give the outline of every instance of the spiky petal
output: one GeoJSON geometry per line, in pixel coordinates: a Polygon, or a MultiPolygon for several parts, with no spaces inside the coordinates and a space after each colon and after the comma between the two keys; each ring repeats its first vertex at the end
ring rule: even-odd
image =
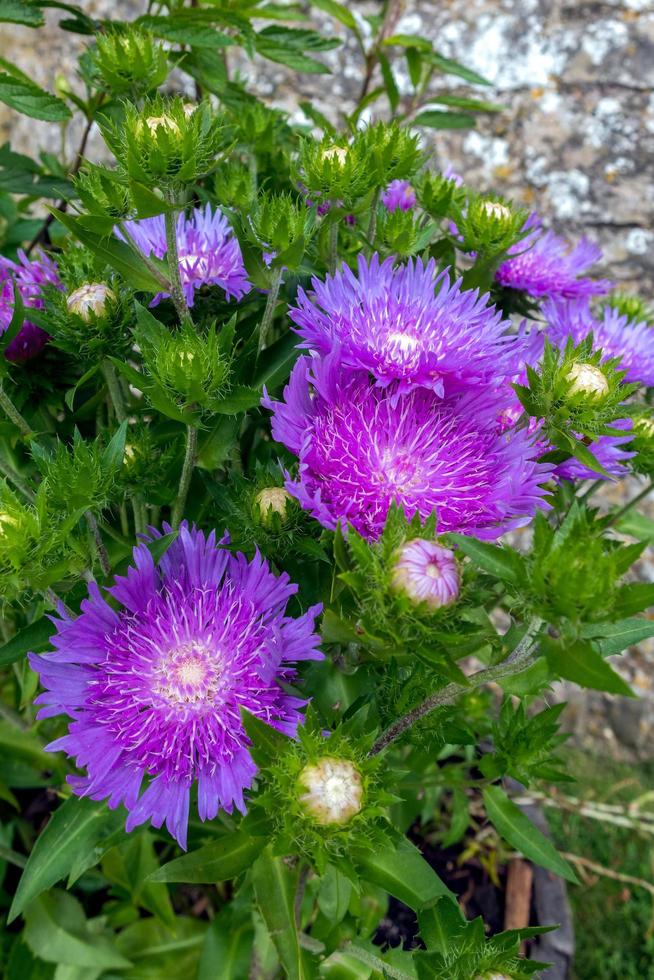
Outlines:
{"type": "Polygon", "coordinates": [[[55,619],[54,652],[29,657],[46,690],[38,698],[40,718],[66,713],[71,719],[67,734],[47,747],[52,751],[64,750],[86,774],[68,778],[76,794],[107,800],[112,809],[123,802],[128,810],[127,830],[150,820],[156,828],[164,824],[185,848],[191,786],[197,782],[199,819],[214,819],[219,809],[245,811],[244,794],[256,772],[240,717],[241,706],[290,736],[295,733],[303,702],[285,693],[278,682],[292,680],[296,661],[321,658],[313,623],[320,607],[314,606],[297,619],[285,614],[287,600],[298,591],[286,574],[275,576],[258,553],[250,562],[241,554],[233,555],[216,543],[215,531],[206,535],[183,524],[178,538],[156,564],[145,542],[134,549],[134,565],[108,590],[118,608],[108,605],[93,582],[78,618],[55,619]]]}
{"type": "Polygon", "coordinates": [[[312,292],[298,291],[297,307],[290,309],[289,315],[302,339],[302,346],[326,354],[337,348],[344,367],[368,370],[382,388],[394,383],[397,394],[418,387],[426,387],[441,395],[466,387],[494,382],[505,373],[510,373],[509,361],[514,342],[500,313],[475,291],[462,291],[460,281],[451,283],[447,271],[437,274],[434,260],[425,265],[418,258],[395,268],[391,257],[381,263],[376,253],[368,263],[362,255],[358,259],[358,275],[346,266],[323,281],[312,279],[312,292]]]}
{"type": "MultiPolygon", "coordinates": [[[[241,299],[251,288],[243,262],[241,250],[227,219],[218,208],[214,212],[208,203],[203,209],[195,208],[189,217],[182,213],[178,216],[176,230],[181,280],[187,306],[193,306],[196,291],[203,286],[217,285],[224,291],[228,299],[241,299]]],[[[144,255],[163,259],[167,252],[164,215],[124,223],[125,227],[144,255]]],[[[151,305],[155,305],[169,294],[162,292],[156,295],[151,305]]],[[[122,238],[120,229],[115,232],[122,238]]]]}
{"type": "MultiPolygon", "coordinates": [[[[45,283],[49,283],[61,287],[57,272],[57,266],[50,257],[42,253],[34,260],[30,260],[22,250],[18,252],[18,263],[0,255],[0,337],[8,328],[14,314],[14,284],[18,287],[19,293],[26,308],[39,309],[43,308],[42,289],[45,283]]],[[[10,361],[19,362],[25,361],[37,355],[41,351],[48,339],[48,333],[26,318],[18,333],[4,350],[5,357],[10,361]]]]}
{"type": "Polygon", "coordinates": [[[534,297],[561,297],[565,298],[586,297],[607,293],[612,287],[612,283],[604,279],[591,279],[584,274],[603,257],[601,249],[584,237],[571,249],[566,241],[551,231],[544,231],[539,215],[532,213],[524,224],[524,230],[529,232],[526,237],[509,249],[510,257],[500,265],[496,273],[496,279],[501,285],[525,291],[534,297]]]}
{"type": "Polygon", "coordinates": [[[497,420],[506,401],[505,392],[486,389],[459,394],[442,399],[424,387],[400,396],[393,390],[377,387],[365,372],[345,372],[336,353],[323,360],[304,357],[297,362],[284,393],[284,403],[273,402],[266,394],[262,403],[273,411],[272,435],[300,458],[298,476],[286,480],[287,490],[328,529],[349,521],[365,537],[375,539],[382,530],[392,501],[403,507],[409,517],[418,512],[424,520],[436,509],[440,532],[456,531],[493,538],[509,528],[525,524],[537,508],[545,504],[542,486],[552,468],[534,462],[533,438],[524,430],[499,431],[497,420]]]}

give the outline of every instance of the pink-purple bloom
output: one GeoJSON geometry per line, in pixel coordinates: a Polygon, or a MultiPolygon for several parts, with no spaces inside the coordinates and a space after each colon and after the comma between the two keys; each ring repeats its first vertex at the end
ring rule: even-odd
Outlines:
{"type": "Polygon", "coordinates": [[[286,613],[287,600],[298,591],[285,573],[276,577],[258,553],[251,561],[220,546],[213,531],[208,536],[183,524],[176,540],[156,564],[145,542],[134,548],[134,565],[108,589],[114,603],[108,605],[93,582],[77,619],[62,609],[51,641],[55,652],[29,656],[31,665],[39,674],[46,693],[39,695],[39,718],[65,714],[71,719],[67,734],[47,746],[50,751],[65,751],[86,774],[67,777],[76,795],[107,800],[111,809],[123,803],[128,810],[127,831],[149,820],[156,827],[165,826],[185,848],[191,788],[196,782],[199,819],[214,819],[219,809],[245,811],[244,792],[251,784],[256,770],[239,713],[242,707],[291,737],[295,734],[304,702],[286,693],[279,684],[293,680],[297,661],[321,658],[314,626],[318,605],[295,619],[286,613]]]}
{"type": "Polygon", "coordinates": [[[576,298],[604,294],[612,288],[612,283],[605,279],[593,279],[585,275],[593,265],[601,259],[602,253],[598,246],[583,237],[572,249],[566,241],[551,231],[544,231],[539,215],[532,213],[526,221],[523,229],[529,233],[523,239],[509,248],[509,257],[498,268],[495,278],[501,285],[524,291],[537,298],[548,297],[576,298]]]}
{"type": "Polygon", "coordinates": [[[554,475],[560,479],[571,480],[592,480],[613,478],[618,479],[627,476],[629,471],[625,464],[630,459],[637,454],[624,448],[633,440],[632,419],[621,419],[613,422],[610,428],[624,430],[625,434],[617,436],[601,435],[587,447],[607,473],[603,474],[586,466],[573,456],[556,466],[554,475]]]}
{"type": "Polygon", "coordinates": [[[417,202],[416,194],[412,186],[408,181],[396,179],[392,181],[381,196],[381,200],[383,204],[389,212],[393,212],[397,210],[408,211],[414,208],[417,202]]]}
{"type": "MultiPolygon", "coordinates": [[[[217,285],[224,291],[228,299],[240,300],[251,288],[243,261],[240,246],[226,218],[218,208],[213,212],[210,203],[203,208],[195,208],[189,217],[182,213],[177,218],[176,232],[181,280],[186,302],[189,307],[193,305],[196,290],[204,286],[217,285]]],[[[144,255],[163,259],[167,252],[164,215],[124,223],[126,229],[144,255]]],[[[169,294],[162,292],[156,295],[151,305],[155,305],[169,294]]],[[[117,234],[122,237],[118,229],[117,234]]]]}
{"type": "MultiPolygon", "coordinates": [[[[0,255],[0,339],[11,323],[14,311],[14,284],[18,289],[25,308],[39,309],[43,308],[42,289],[46,283],[61,287],[57,272],[57,267],[51,258],[42,252],[36,260],[30,260],[21,249],[18,253],[18,263],[0,255]]],[[[48,339],[48,334],[27,318],[18,333],[4,350],[5,357],[10,361],[23,362],[37,355],[41,351],[48,339]]]]}
{"type": "Polygon", "coordinates": [[[534,436],[523,429],[500,430],[497,421],[507,397],[501,389],[474,389],[442,398],[424,387],[405,394],[376,385],[365,371],[346,371],[337,351],[323,359],[303,357],[295,365],[281,402],[274,402],[265,394],[263,404],[273,411],[272,432],[300,460],[296,479],[288,475],[285,488],[325,527],[334,529],[339,522],[352,524],[359,533],[373,540],[382,531],[391,502],[403,507],[409,518],[418,512],[424,520],[436,510],[439,532],[456,531],[491,538],[527,522],[538,507],[545,506],[543,483],[549,478],[551,467],[535,462],[534,436]]]}
{"type": "Polygon", "coordinates": [[[605,307],[600,317],[594,316],[587,301],[581,300],[566,303],[552,300],[543,305],[543,314],[547,323],[547,334],[551,342],[558,346],[564,346],[569,336],[577,345],[592,332],[595,348],[603,351],[605,359],[618,357],[620,369],[626,371],[625,380],[654,387],[654,329],[645,322],[631,321],[612,307],[605,307]]]}
{"type": "Polygon", "coordinates": [[[297,305],[288,312],[302,339],[302,346],[324,355],[337,349],[344,367],[368,370],[382,388],[392,384],[396,393],[419,387],[429,388],[439,395],[448,394],[455,389],[494,382],[513,372],[510,363],[514,355],[515,340],[506,330],[511,327],[477,290],[462,290],[460,280],[452,283],[446,271],[437,274],[434,260],[424,264],[419,258],[394,268],[393,257],[380,262],[376,253],[368,263],[363,256],[359,257],[357,275],[346,265],[323,281],[313,278],[311,293],[298,290],[297,305]]]}
{"type": "Polygon", "coordinates": [[[413,539],[403,544],[395,557],[391,578],[392,588],[415,603],[424,603],[429,609],[434,610],[450,605],[457,600],[460,590],[460,578],[457,563],[453,551],[433,541],[425,539],[413,539]]]}

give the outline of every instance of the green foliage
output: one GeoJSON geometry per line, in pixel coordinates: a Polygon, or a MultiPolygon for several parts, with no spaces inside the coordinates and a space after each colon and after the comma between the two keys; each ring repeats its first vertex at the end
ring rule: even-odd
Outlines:
{"type": "Polygon", "coordinates": [[[156,89],[165,82],[169,71],[167,57],[163,45],[155,41],[151,35],[144,31],[131,27],[127,31],[111,30],[98,36],[95,49],[92,53],[92,71],[98,80],[99,86],[113,95],[120,96],[124,95],[136,99],[156,89]]]}

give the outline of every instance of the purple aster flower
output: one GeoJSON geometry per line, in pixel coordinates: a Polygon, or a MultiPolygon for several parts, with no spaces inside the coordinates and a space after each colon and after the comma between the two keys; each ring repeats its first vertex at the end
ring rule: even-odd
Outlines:
{"type": "Polygon", "coordinates": [[[534,462],[533,437],[524,430],[499,431],[498,420],[506,395],[500,390],[469,391],[442,399],[424,387],[403,395],[375,385],[366,372],[345,371],[336,352],[324,359],[303,357],[296,363],[280,404],[264,394],[263,405],[273,410],[272,436],[299,457],[298,479],[287,476],[286,488],[323,526],[333,529],[340,522],[349,522],[365,537],[375,539],[382,530],[392,501],[403,507],[409,518],[417,512],[424,519],[437,510],[439,532],[458,531],[491,538],[527,522],[537,508],[545,505],[542,483],[549,478],[551,467],[534,462]]]}
{"type": "Polygon", "coordinates": [[[581,300],[566,303],[552,300],[543,305],[543,314],[547,323],[547,332],[550,342],[563,347],[570,336],[576,345],[593,332],[594,348],[601,348],[606,358],[620,358],[620,368],[626,372],[625,380],[642,384],[648,387],[654,386],[654,329],[645,322],[631,321],[612,307],[605,307],[600,318],[594,316],[587,301],[581,300]]]}
{"type": "MultiPolygon", "coordinates": [[[[8,328],[13,316],[14,308],[14,282],[17,286],[23,302],[26,308],[39,309],[43,308],[42,291],[43,284],[49,283],[61,287],[55,263],[45,253],[41,253],[37,260],[31,261],[21,249],[18,253],[19,263],[0,255],[0,337],[8,328]]],[[[8,345],[3,353],[9,361],[22,362],[32,358],[41,351],[48,339],[48,334],[32,322],[26,319],[18,333],[8,345]]]]}
{"type": "MultiPolygon", "coordinates": [[[[206,285],[218,285],[225,293],[228,299],[234,298],[240,300],[251,288],[243,262],[242,255],[238,241],[232,232],[228,220],[218,208],[212,213],[211,205],[207,204],[204,209],[196,208],[189,217],[181,213],[177,220],[177,242],[182,286],[188,307],[193,305],[195,291],[206,285]]],[[[144,255],[162,259],[166,254],[165,220],[163,214],[151,218],[125,222],[125,227],[144,255]]],[[[169,294],[161,292],[157,294],[150,305],[154,306],[169,294]]],[[[116,233],[122,238],[121,232],[117,228],[116,233]]]]}
{"type": "Polygon", "coordinates": [[[393,212],[399,209],[403,211],[407,211],[414,208],[417,201],[415,193],[409,181],[396,179],[392,181],[386,189],[381,198],[383,204],[389,212],[393,212]]]}
{"type": "Polygon", "coordinates": [[[537,213],[532,213],[522,228],[529,233],[519,242],[510,247],[509,253],[512,257],[503,262],[497,270],[495,278],[501,285],[525,291],[535,297],[554,296],[567,298],[584,297],[606,293],[613,287],[609,280],[588,278],[583,276],[602,256],[601,249],[584,237],[572,248],[561,238],[551,231],[545,231],[537,213]]]}
{"type": "Polygon", "coordinates": [[[458,599],[460,588],[460,576],[454,552],[433,541],[425,539],[414,539],[403,544],[397,553],[392,570],[391,581],[394,589],[416,603],[423,603],[432,610],[450,605],[458,599]]]}
{"type": "Polygon", "coordinates": [[[446,165],[446,166],[442,172],[442,176],[446,179],[453,181],[457,187],[462,186],[464,182],[463,177],[457,172],[455,170],[451,162],[446,165]]]}
{"type": "Polygon", "coordinates": [[[294,736],[304,702],[285,693],[279,683],[294,679],[294,662],[321,658],[313,623],[321,607],[315,606],[297,619],[285,614],[288,599],[298,591],[285,574],[276,577],[258,553],[249,563],[243,554],[233,555],[216,543],[215,531],[206,535],[183,524],[178,538],[156,565],[145,543],[134,548],[134,565],[108,590],[118,608],[108,605],[93,582],[76,620],[62,611],[52,643],[54,652],[29,657],[46,690],[39,698],[41,718],[65,713],[72,719],[66,735],[47,746],[50,751],[64,750],[87,774],[67,778],[77,795],[107,800],[112,809],[123,802],[128,810],[127,831],[149,820],[156,828],[164,824],[185,849],[191,787],[196,781],[199,819],[214,819],[219,809],[245,812],[243,791],[249,787],[256,772],[240,717],[241,706],[289,736],[294,736]],[[145,778],[148,787],[139,796],[145,778]]]}
{"type": "Polygon", "coordinates": [[[358,260],[358,276],[346,266],[323,281],[313,278],[310,296],[302,289],[298,290],[297,307],[288,311],[303,341],[302,346],[325,354],[338,347],[344,366],[370,371],[382,388],[399,381],[394,390],[400,393],[422,385],[442,396],[463,385],[485,384],[511,372],[509,363],[514,342],[500,313],[475,291],[461,290],[460,279],[452,284],[446,271],[437,274],[434,260],[425,265],[419,259],[394,268],[392,257],[381,263],[375,253],[368,264],[362,255],[358,260]]]}

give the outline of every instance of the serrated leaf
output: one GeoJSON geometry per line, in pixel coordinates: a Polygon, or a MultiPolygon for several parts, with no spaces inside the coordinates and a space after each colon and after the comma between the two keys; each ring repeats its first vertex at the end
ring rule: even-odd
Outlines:
{"type": "Polygon", "coordinates": [[[0,100],[13,109],[25,115],[41,120],[58,122],[68,120],[72,114],[64,102],[42,89],[31,81],[0,71],[0,100]]]}
{"type": "Polygon", "coordinates": [[[231,879],[250,867],[267,842],[266,838],[253,837],[240,831],[236,831],[166,864],[150,875],[149,880],[155,882],[181,882],[189,884],[213,884],[217,882],[231,879]]]}
{"type": "Polygon", "coordinates": [[[482,791],[487,816],[503,838],[526,858],[577,885],[578,879],[569,863],[559,855],[553,845],[508,796],[500,786],[487,786],[482,791]]]}
{"type": "Polygon", "coordinates": [[[631,697],[636,697],[629,685],[613,669],[596,649],[586,640],[576,640],[569,643],[555,642],[546,637],[541,642],[550,667],[561,677],[588,688],[631,697]]]}
{"type": "Polygon", "coordinates": [[[628,618],[615,623],[588,624],[582,627],[581,633],[584,638],[594,640],[604,658],[621,652],[630,646],[638,643],[654,635],[654,620],[639,618],[628,618]]]}
{"type": "Polygon", "coordinates": [[[102,839],[107,837],[124,823],[124,813],[109,809],[105,802],[96,802],[88,798],[71,796],[57,809],[36,841],[18,885],[7,921],[12,922],[36,897],[67,876],[81,852],[93,850],[102,839]]]}

